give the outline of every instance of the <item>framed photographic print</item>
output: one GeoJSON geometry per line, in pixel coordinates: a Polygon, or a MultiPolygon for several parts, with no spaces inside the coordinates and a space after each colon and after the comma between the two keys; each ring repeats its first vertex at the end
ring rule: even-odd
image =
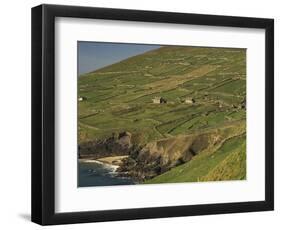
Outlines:
{"type": "Polygon", "coordinates": [[[40,5],[32,9],[32,221],[44,225],[121,220],[274,210],[274,203],[274,90],[274,21],[269,19],[144,11],[101,8],[49,5],[40,5]]]}

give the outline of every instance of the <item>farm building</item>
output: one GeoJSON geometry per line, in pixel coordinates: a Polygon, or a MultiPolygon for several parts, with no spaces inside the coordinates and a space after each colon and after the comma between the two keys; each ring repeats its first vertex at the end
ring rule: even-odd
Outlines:
{"type": "Polygon", "coordinates": [[[156,97],[152,99],[152,102],[155,104],[160,104],[167,103],[167,100],[162,97],[156,97]]]}
{"type": "Polygon", "coordinates": [[[189,104],[194,104],[195,103],[195,99],[193,98],[186,98],[184,101],[184,103],[189,104]]]}
{"type": "Polygon", "coordinates": [[[78,101],[83,101],[87,99],[88,98],[82,96],[78,98],[78,101]]]}
{"type": "Polygon", "coordinates": [[[244,98],[239,107],[241,109],[246,109],[246,98],[244,98]]]}

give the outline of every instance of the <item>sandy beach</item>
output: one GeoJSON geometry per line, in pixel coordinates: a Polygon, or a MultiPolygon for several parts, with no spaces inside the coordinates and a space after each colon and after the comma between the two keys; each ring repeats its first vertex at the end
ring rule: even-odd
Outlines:
{"type": "Polygon", "coordinates": [[[119,166],[121,165],[123,159],[127,158],[129,156],[127,155],[123,155],[121,156],[114,156],[106,157],[95,159],[86,158],[84,159],[79,159],[79,162],[90,163],[101,163],[110,165],[119,166]]]}
{"type": "Polygon", "coordinates": [[[122,156],[118,156],[106,157],[97,159],[97,161],[99,161],[103,163],[114,165],[116,165],[120,166],[122,162],[122,160],[128,158],[128,155],[124,155],[122,156]]]}

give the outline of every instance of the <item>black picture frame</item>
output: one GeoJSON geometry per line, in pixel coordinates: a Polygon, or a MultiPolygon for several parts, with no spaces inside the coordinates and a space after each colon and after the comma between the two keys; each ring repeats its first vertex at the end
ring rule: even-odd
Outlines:
{"type": "Polygon", "coordinates": [[[154,218],[230,213],[274,210],[274,204],[274,19],[238,17],[177,13],[145,11],[118,9],[85,7],[54,5],[40,5],[32,8],[32,211],[32,221],[42,225],[65,224],[91,222],[125,220],[133,219],[154,218]],[[266,111],[265,144],[265,201],[211,204],[133,209],[63,213],[55,213],[55,90],[55,49],[54,44],[55,30],[55,17],[62,17],[117,20],[147,22],[202,25],[265,29],[265,73],[266,111]]]}

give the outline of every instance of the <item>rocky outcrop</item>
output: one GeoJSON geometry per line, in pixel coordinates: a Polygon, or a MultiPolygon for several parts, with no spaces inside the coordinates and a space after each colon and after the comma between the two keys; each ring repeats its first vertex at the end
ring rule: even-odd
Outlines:
{"type": "Polygon", "coordinates": [[[216,131],[206,133],[187,135],[182,135],[151,142],[144,146],[132,145],[132,135],[128,132],[115,133],[110,137],[104,140],[88,142],[80,146],[80,158],[88,158],[95,159],[112,156],[130,155],[129,157],[122,159],[122,163],[118,169],[120,174],[124,173],[124,175],[129,176],[139,182],[150,179],[167,171],[176,166],[190,161],[193,157],[209,147],[221,142],[223,137],[216,131]]]}
{"type": "Polygon", "coordinates": [[[165,139],[149,143],[143,147],[132,147],[130,153],[130,157],[123,161],[123,165],[119,169],[120,172],[125,172],[137,180],[142,181],[152,178],[167,171],[173,167],[190,161],[193,157],[207,148],[211,145],[215,144],[220,141],[221,137],[216,133],[206,133],[204,134],[183,136],[179,136],[165,139]]]}
{"type": "Polygon", "coordinates": [[[85,143],[81,144],[79,147],[79,157],[82,158],[88,158],[97,159],[99,158],[111,156],[128,155],[132,146],[131,141],[131,133],[127,132],[123,132],[119,133],[113,133],[112,136],[106,139],[102,140],[92,141],[85,143]]]}

